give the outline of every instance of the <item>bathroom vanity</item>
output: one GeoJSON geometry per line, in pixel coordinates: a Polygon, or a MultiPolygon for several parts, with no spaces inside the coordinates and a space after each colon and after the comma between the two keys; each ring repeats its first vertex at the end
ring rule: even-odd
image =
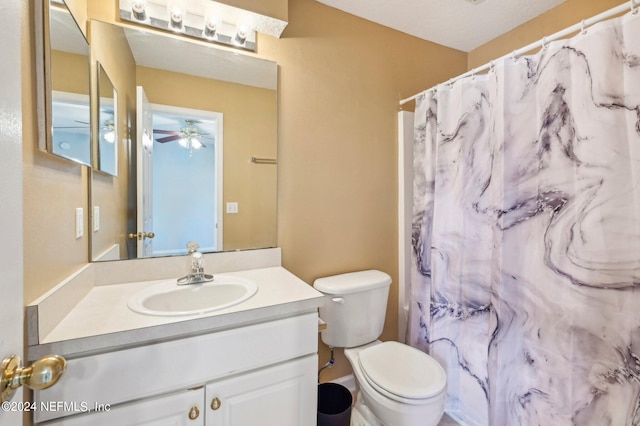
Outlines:
{"type": "MultiPolygon", "coordinates": [[[[128,308],[126,301],[167,279],[94,285],[63,317],[43,336],[38,333],[38,343],[31,340],[27,357],[34,359],[53,352],[67,358],[67,371],[57,385],[34,393],[33,423],[51,425],[175,424],[196,425],[238,425],[269,424],[287,426],[315,425],[316,421],[318,309],[324,296],[280,266],[261,265],[259,261],[254,269],[224,268],[226,272],[212,271],[221,277],[230,276],[255,282],[259,288],[252,297],[234,306],[204,314],[186,316],[156,316],[140,314],[128,308]]],[[[29,331],[46,329],[42,316],[47,316],[57,292],[68,293],[67,285],[86,286],[87,277],[102,275],[101,268],[108,268],[109,264],[89,264],[98,270],[86,271],[63,284],[28,308],[29,331]]],[[[112,267],[121,268],[127,262],[116,262],[112,267]]],[[[111,272],[112,281],[120,274],[111,272]]]]}

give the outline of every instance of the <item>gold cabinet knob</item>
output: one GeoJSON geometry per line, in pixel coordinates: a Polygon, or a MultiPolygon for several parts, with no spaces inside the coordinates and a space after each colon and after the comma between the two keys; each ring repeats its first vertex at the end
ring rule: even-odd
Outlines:
{"type": "Polygon", "coordinates": [[[214,397],[211,403],[211,408],[214,410],[218,410],[221,406],[221,401],[218,399],[220,398],[214,397]]]}
{"type": "Polygon", "coordinates": [[[189,419],[194,420],[198,418],[199,416],[199,410],[197,406],[193,406],[190,410],[188,415],[189,419]]]}
{"type": "Polygon", "coordinates": [[[1,402],[8,401],[12,398],[17,388],[23,385],[35,390],[45,389],[55,384],[62,376],[66,369],[66,360],[62,357],[55,355],[50,355],[42,358],[35,362],[30,367],[20,367],[21,361],[20,356],[13,355],[4,359],[0,367],[0,398],[1,402]]]}

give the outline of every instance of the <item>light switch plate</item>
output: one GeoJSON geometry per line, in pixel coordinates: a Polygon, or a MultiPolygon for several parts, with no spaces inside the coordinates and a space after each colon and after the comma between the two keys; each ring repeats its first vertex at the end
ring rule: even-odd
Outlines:
{"type": "Polygon", "coordinates": [[[76,208],[75,213],[75,217],[76,239],[77,239],[81,238],[84,234],[84,219],[83,208],[76,208]]]}
{"type": "Polygon", "coordinates": [[[100,230],[100,207],[98,206],[94,206],[93,209],[93,231],[96,232],[100,230]]]}
{"type": "Polygon", "coordinates": [[[226,205],[226,213],[229,214],[237,214],[238,212],[238,203],[236,202],[227,202],[226,205]]]}

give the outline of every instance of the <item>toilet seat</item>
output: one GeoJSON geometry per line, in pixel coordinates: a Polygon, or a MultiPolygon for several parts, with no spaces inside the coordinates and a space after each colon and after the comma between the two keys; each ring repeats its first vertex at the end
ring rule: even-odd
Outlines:
{"type": "Polygon", "coordinates": [[[358,362],[366,380],[375,390],[389,398],[399,402],[410,404],[422,404],[425,400],[433,397],[443,392],[446,386],[446,375],[439,363],[428,355],[415,348],[396,342],[390,341],[378,344],[365,349],[359,353],[358,362]]]}

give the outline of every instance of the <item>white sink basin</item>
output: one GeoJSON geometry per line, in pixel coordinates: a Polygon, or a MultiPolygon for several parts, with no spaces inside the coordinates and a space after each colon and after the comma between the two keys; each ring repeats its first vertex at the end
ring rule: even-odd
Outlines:
{"type": "Polygon", "coordinates": [[[201,284],[195,284],[178,286],[174,280],[155,285],[137,293],[128,300],[128,307],[135,312],[148,315],[163,316],[174,316],[202,314],[227,308],[245,301],[253,296],[258,290],[257,284],[253,281],[237,277],[224,275],[215,275],[213,281],[201,284]]]}

